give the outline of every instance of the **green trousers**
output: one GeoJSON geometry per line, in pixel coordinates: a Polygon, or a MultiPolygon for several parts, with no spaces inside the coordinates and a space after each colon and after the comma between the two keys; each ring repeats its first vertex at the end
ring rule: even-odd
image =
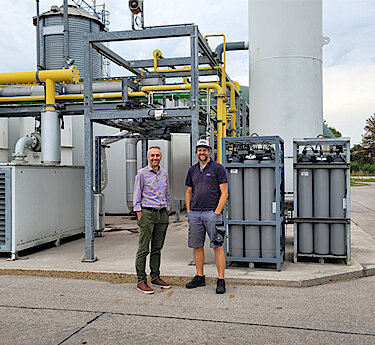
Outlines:
{"type": "Polygon", "coordinates": [[[138,250],[137,251],[135,264],[138,282],[144,281],[148,278],[145,271],[146,261],[146,257],[150,252],[150,275],[152,280],[160,276],[161,250],[163,247],[167,229],[169,222],[169,217],[166,211],[159,213],[144,209],[143,208],[141,218],[137,221],[139,228],[138,250]],[[151,252],[150,249],[150,242],[151,244],[151,252]]]}

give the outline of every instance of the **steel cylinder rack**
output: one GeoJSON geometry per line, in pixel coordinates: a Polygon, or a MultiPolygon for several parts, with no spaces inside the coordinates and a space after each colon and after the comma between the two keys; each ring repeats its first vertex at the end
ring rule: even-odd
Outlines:
{"type": "Polygon", "coordinates": [[[350,245],[351,241],[350,226],[350,138],[325,139],[317,138],[293,139],[294,183],[294,263],[301,257],[318,257],[323,264],[325,258],[345,259],[347,264],[351,265],[351,258],[350,245]]]}
{"type": "Polygon", "coordinates": [[[264,263],[275,263],[277,270],[281,270],[281,264],[285,256],[284,191],[284,142],[279,136],[252,136],[250,137],[233,137],[223,138],[223,165],[227,170],[229,181],[229,193],[228,206],[225,210],[225,218],[224,222],[227,229],[227,235],[224,247],[226,255],[226,264],[233,262],[264,263]]]}

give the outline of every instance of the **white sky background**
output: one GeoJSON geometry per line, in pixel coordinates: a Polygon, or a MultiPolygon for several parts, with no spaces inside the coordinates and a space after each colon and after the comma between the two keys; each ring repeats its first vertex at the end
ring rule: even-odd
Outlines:
{"type": "MultiPolygon", "coordinates": [[[[323,48],[323,69],[324,117],[330,126],[336,127],[343,135],[352,137],[352,143],[360,143],[365,120],[375,112],[375,0],[323,0],[323,35],[330,37],[331,42],[323,48]]],[[[203,34],[225,33],[227,41],[248,41],[248,0],[145,0],[145,26],[187,23],[196,23],[203,34]]],[[[0,14],[0,42],[1,46],[0,63],[0,72],[8,72],[36,70],[35,28],[32,24],[32,18],[35,14],[35,0],[1,0],[2,10],[0,14]]],[[[136,42],[123,53],[126,59],[152,58],[152,51],[157,48],[162,50],[164,56],[184,56],[188,54],[187,41],[174,39],[171,43],[164,40],[156,42],[150,41],[140,44],[136,42]]],[[[106,3],[106,9],[110,11],[110,31],[130,29],[130,13],[127,6],[129,0],[98,0],[97,4],[106,3]]],[[[229,76],[244,85],[248,85],[248,51],[227,52],[228,72],[229,76]]],[[[52,5],[62,5],[63,0],[40,0],[40,13],[49,10],[52,5]]],[[[212,50],[221,43],[220,39],[209,39],[212,50]]],[[[116,44],[110,47],[119,52],[123,52],[123,48],[116,44]]],[[[119,72],[116,68],[111,67],[115,75],[119,72]]]]}

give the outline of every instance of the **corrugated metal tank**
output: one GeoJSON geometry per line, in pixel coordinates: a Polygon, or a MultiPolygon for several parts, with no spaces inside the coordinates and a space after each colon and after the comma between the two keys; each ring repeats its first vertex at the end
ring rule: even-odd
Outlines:
{"type": "MultiPolygon", "coordinates": [[[[51,10],[40,15],[39,29],[40,29],[40,61],[43,68],[48,69],[59,69],[63,68],[65,64],[64,57],[64,44],[63,7],[52,6],[51,10]]],[[[104,30],[104,25],[100,20],[83,9],[72,6],[68,6],[68,13],[69,39],[69,58],[74,59],[74,63],[78,68],[83,76],[84,69],[83,60],[83,35],[86,33],[97,33],[104,30]]],[[[98,78],[102,77],[102,58],[97,52],[93,52],[93,74],[94,78],[98,78]]],[[[34,25],[36,25],[36,18],[34,18],[34,25]]]]}
{"type": "Polygon", "coordinates": [[[322,36],[322,0],[249,0],[249,7],[250,101],[251,116],[250,121],[250,130],[261,135],[278,135],[285,140],[286,192],[293,192],[292,139],[296,137],[315,137],[323,132],[322,101],[322,45],[329,41],[322,36]]]}

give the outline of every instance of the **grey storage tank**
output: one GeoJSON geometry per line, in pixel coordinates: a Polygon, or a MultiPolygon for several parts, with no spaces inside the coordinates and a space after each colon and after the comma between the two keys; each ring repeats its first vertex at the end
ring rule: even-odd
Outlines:
{"type": "MultiPolygon", "coordinates": [[[[52,6],[50,11],[45,12],[40,15],[39,22],[40,64],[43,69],[62,69],[65,65],[64,40],[64,16],[63,18],[64,7],[52,6]]],[[[99,19],[82,8],[68,5],[68,44],[69,58],[74,60],[74,65],[76,65],[80,71],[84,71],[83,58],[84,51],[83,46],[84,35],[87,33],[97,33],[104,31],[105,25],[99,19]]],[[[102,57],[95,50],[93,53],[93,74],[94,78],[98,78],[102,77],[102,57]]],[[[38,24],[35,16],[33,22],[35,26],[38,24]]]]}

